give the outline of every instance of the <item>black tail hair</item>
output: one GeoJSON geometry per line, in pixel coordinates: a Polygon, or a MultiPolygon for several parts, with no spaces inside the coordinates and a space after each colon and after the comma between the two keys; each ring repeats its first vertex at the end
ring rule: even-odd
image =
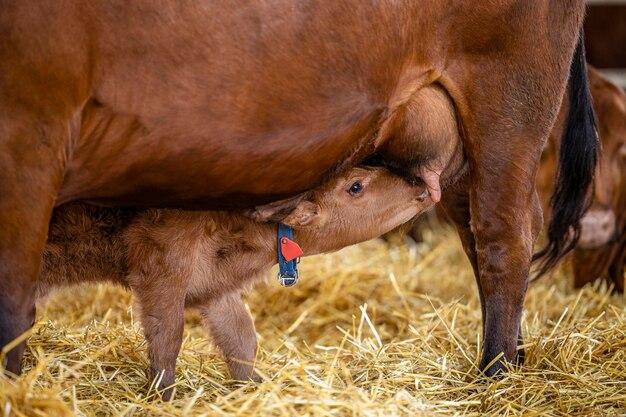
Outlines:
{"type": "Polygon", "coordinates": [[[597,135],[595,115],[590,94],[584,43],[584,33],[581,28],[578,42],[570,68],[569,81],[569,106],[568,119],[560,145],[558,169],[554,192],[551,199],[552,215],[547,233],[548,243],[544,248],[534,255],[533,260],[539,262],[538,278],[550,270],[570,251],[576,246],[580,236],[580,221],[589,206],[589,198],[600,146],[597,135]]]}

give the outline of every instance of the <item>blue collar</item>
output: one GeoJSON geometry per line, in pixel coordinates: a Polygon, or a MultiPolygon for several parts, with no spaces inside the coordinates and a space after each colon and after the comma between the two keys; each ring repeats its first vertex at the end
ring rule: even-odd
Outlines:
{"type": "Polygon", "coordinates": [[[279,282],[285,287],[289,287],[295,285],[298,280],[298,274],[297,265],[299,261],[299,257],[302,256],[302,250],[294,240],[294,232],[292,228],[279,222],[277,229],[277,259],[279,268],[278,277],[279,282]]]}

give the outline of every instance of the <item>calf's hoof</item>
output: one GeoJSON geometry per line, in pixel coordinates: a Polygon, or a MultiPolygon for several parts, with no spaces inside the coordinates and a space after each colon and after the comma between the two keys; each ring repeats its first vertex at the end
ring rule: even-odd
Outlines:
{"type": "Polygon", "coordinates": [[[162,400],[167,402],[171,400],[173,393],[173,388],[169,387],[171,388],[165,388],[163,389],[159,388],[158,391],[162,400]]]}
{"type": "Polygon", "coordinates": [[[229,361],[228,365],[231,376],[234,380],[246,382],[247,381],[251,381],[257,383],[259,383],[263,381],[262,377],[255,371],[253,366],[247,363],[240,362],[234,361],[229,361]]]}
{"type": "Polygon", "coordinates": [[[161,372],[156,372],[151,369],[148,373],[148,380],[151,384],[159,395],[163,401],[170,401],[172,397],[173,393],[173,385],[175,381],[175,377],[173,373],[160,371],[161,372]]]}

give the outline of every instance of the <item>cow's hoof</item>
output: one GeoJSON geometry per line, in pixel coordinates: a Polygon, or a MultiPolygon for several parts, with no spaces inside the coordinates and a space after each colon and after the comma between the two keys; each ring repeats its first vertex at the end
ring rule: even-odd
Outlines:
{"type": "Polygon", "coordinates": [[[526,355],[525,350],[524,348],[520,347],[519,347],[516,353],[515,365],[519,367],[521,367],[525,362],[526,355]]]}
{"type": "Polygon", "coordinates": [[[483,357],[480,367],[484,376],[490,378],[494,378],[498,379],[503,377],[507,372],[504,358],[501,358],[495,361],[493,359],[487,360],[483,357]]]}
{"type": "Polygon", "coordinates": [[[254,372],[250,378],[251,381],[255,383],[259,383],[263,382],[263,378],[258,373],[254,372]]]}

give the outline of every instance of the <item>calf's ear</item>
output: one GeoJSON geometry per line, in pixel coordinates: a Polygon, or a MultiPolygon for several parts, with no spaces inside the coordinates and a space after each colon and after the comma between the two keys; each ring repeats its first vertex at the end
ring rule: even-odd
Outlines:
{"type": "Polygon", "coordinates": [[[303,193],[296,196],[263,205],[257,206],[253,209],[244,211],[243,214],[248,217],[256,221],[263,222],[280,222],[296,209],[299,204],[302,203],[309,193],[303,193]]]}
{"type": "Polygon", "coordinates": [[[310,201],[305,200],[298,204],[294,210],[280,222],[292,227],[299,227],[308,225],[314,222],[315,219],[318,218],[319,213],[319,209],[318,205],[310,201]]]}

